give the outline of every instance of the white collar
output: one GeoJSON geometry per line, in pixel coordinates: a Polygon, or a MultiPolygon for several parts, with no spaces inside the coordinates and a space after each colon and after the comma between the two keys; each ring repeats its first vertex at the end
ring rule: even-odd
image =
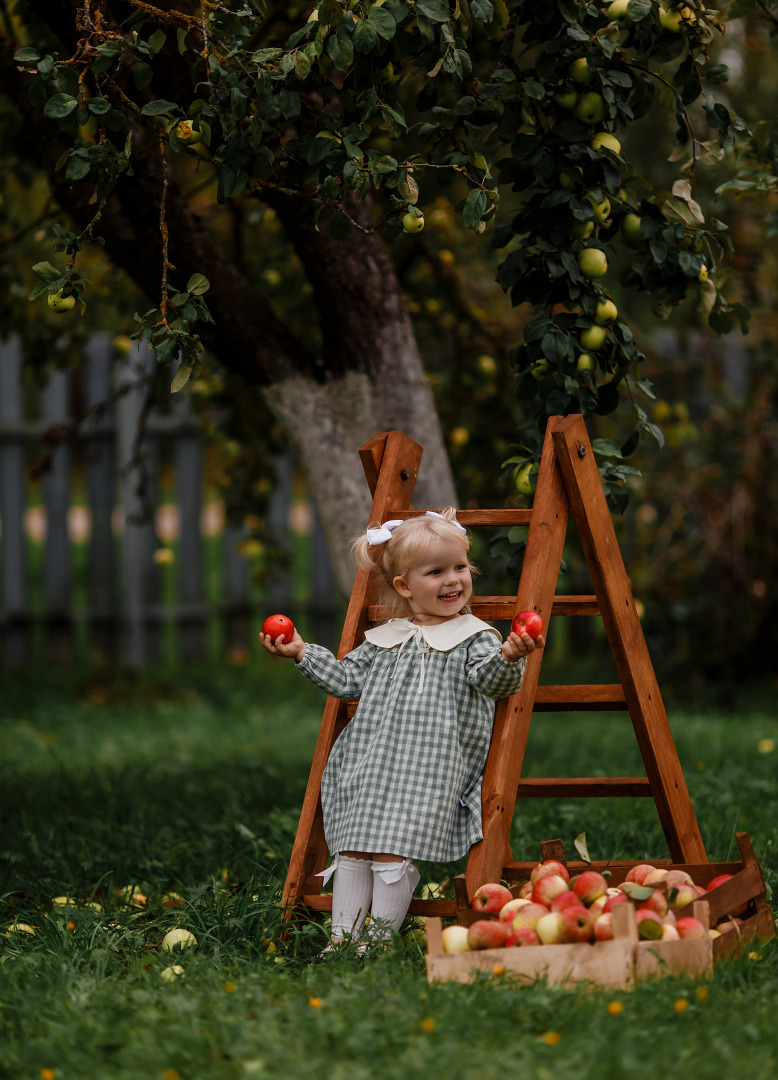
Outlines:
{"type": "Polygon", "coordinates": [[[427,644],[433,649],[443,652],[449,651],[482,630],[492,631],[501,642],[501,635],[497,629],[471,614],[466,614],[442,623],[428,626],[417,624],[407,618],[394,619],[369,630],[365,634],[366,640],[378,647],[388,649],[405,642],[419,632],[427,644]]]}

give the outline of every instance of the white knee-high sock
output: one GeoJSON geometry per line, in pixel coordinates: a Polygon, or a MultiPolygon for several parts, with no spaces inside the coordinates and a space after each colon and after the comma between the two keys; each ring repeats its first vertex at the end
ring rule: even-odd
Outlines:
{"type": "Polygon", "coordinates": [[[376,928],[376,935],[389,938],[392,931],[399,931],[407,912],[415,888],[420,878],[419,872],[409,858],[398,862],[372,861],[373,889],[371,912],[373,919],[380,920],[381,926],[376,928]]]}
{"type": "Polygon", "coordinates": [[[347,934],[357,937],[370,908],[374,881],[370,860],[337,855],[333,886],[332,921],[332,940],[341,939],[347,934]]]}

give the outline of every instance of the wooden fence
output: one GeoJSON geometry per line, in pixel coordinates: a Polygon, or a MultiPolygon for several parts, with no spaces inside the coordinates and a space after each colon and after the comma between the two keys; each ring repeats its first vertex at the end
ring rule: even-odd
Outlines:
{"type": "Polygon", "coordinates": [[[185,390],[172,396],[169,414],[153,411],[144,419],[142,442],[137,443],[147,375],[156,362],[152,353],[135,351],[118,363],[109,337],[96,337],[89,342],[77,391],[86,410],[95,410],[73,439],[63,439],[52,452],[51,467],[41,475],[39,500],[28,467],[46,449],[46,433],[70,422],[75,372],[56,372],[36,397],[24,383],[20,342],[14,339],[0,344],[0,632],[3,664],[20,665],[40,655],[48,662],[71,662],[81,654],[138,669],[161,660],[246,659],[257,649],[256,632],[261,614],[279,610],[306,622],[313,639],[333,645],[341,604],[316,515],[309,501],[293,495],[294,464],[288,457],[277,463],[278,484],[267,517],[268,530],[290,552],[290,570],[278,570],[262,592],[252,583],[251,564],[240,549],[244,528],[225,523],[222,505],[208,501],[204,485],[205,446],[185,390]],[[174,501],[160,503],[159,464],[167,461],[174,477],[174,501]],[[154,561],[159,537],[171,541],[176,561],[168,567],[154,561]],[[77,494],[75,468],[78,459],[81,483],[77,494]]]}

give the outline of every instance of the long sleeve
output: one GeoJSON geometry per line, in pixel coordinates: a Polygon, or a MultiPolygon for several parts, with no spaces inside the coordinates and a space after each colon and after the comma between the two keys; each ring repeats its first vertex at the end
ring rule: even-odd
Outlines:
{"type": "Polygon", "coordinates": [[[514,662],[506,661],[492,635],[479,633],[468,645],[467,682],[479,691],[495,699],[507,696],[517,691],[522,684],[526,662],[524,658],[514,662]]]}
{"type": "Polygon", "coordinates": [[[341,662],[327,649],[317,644],[306,644],[303,660],[295,665],[307,679],[330,695],[347,700],[360,696],[377,651],[374,645],[366,642],[345,656],[341,662]]]}

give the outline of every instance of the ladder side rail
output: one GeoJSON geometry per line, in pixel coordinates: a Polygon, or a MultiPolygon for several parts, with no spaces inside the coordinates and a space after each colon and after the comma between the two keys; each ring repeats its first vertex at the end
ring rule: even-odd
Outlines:
{"type": "MultiPolygon", "coordinates": [[[[542,660],[542,649],[528,656],[522,687],[518,693],[497,702],[492,738],[483,777],[482,789],[483,839],[471,847],[465,873],[465,882],[469,897],[482,883],[500,880],[502,867],[510,858],[509,836],[542,660]]],[[[550,421],[547,430],[542,452],[536,491],[514,611],[536,609],[543,619],[547,634],[562,557],[568,518],[568,505],[561,474],[556,463],[550,421]]]]}
{"type": "Polygon", "coordinates": [[[553,438],[556,454],[588,567],[599,602],[603,621],[625,695],[633,726],[669,849],[674,861],[686,863],[705,862],[707,858],[636,609],[630,586],[583,417],[579,415],[560,419],[554,426],[553,438]]]}
{"type": "MultiPolygon", "coordinates": [[[[328,851],[324,837],[320,795],[322,776],[333,744],[347,722],[346,703],[336,698],[327,697],[284,887],[282,903],[287,911],[305,894],[320,893],[321,879],[314,876],[325,868],[328,851]]],[[[388,505],[410,507],[423,449],[402,432],[392,431],[375,437],[359,451],[373,496],[370,520],[384,521],[388,505]]],[[[338,653],[340,659],[360,643],[367,628],[367,607],[376,600],[371,594],[369,574],[358,570],[347,611],[338,653]]]]}

